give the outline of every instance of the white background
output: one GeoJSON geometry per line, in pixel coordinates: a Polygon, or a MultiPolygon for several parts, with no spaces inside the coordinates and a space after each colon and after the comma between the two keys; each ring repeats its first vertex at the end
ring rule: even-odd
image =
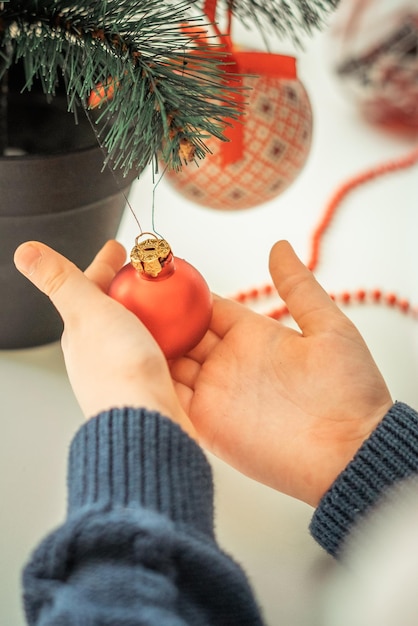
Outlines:
{"type": "MultiPolygon", "coordinates": [[[[316,35],[298,55],[299,74],[311,98],[314,114],[314,140],[308,163],[294,185],[275,200],[252,210],[229,213],[197,207],[173,192],[163,179],[155,193],[155,226],[171,244],[175,254],[188,260],[203,273],[212,290],[227,296],[269,282],[267,263],[270,246],[279,238],[289,239],[302,259],[307,261],[313,229],[320,219],[327,201],[339,184],[368,167],[406,154],[413,146],[413,140],[387,135],[363,121],[331,77],[327,60],[326,32],[316,35]]],[[[37,542],[63,519],[65,508],[66,449],[82,418],[67,381],[59,343],[33,349],[0,352],[0,389],[2,406],[0,448],[0,625],[23,626],[24,620],[20,605],[20,570],[37,542]]],[[[312,511],[309,507],[246,479],[213,458],[216,486],[217,533],[223,546],[245,565],[270,625],[303,626],[313,624],[318,586],[329,561],[308,535],[307,528],[312,511]]],[[[417,271],[418,194],[417,167],[385,177],[356,190],[346,198],[327,233],[316,276],[330,292],[376,287],[393,292],[418,304],[417,271]]],[[[394,397],[418,408],[418,321],[385,307],[364,305],[345,309],[363,333],[394,397]]],[[[136,183],[129,199],[145,230],[150,230],[153,182],[148,171],[136,183]]],[[[135,222],[127,209],[118,237],[130,250],[138,233],[135,222]]],[[[259,44],[257,37],[236,31],[244,43],[259,44]]],[[[277,52],[290,52],[289,45],[273,45],[277,52]]]]}

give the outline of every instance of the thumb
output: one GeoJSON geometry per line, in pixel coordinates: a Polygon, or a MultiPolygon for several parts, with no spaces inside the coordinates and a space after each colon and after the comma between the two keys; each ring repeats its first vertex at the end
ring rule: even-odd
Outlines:
{"type": "Polygon", "coordinates": [[[65,257],[44,244],[32,241],[21,244],[15,252],[14,261],[18,270],[25,276],[41,291],[49,297],[65,322],[72,312],[80,313],[80,305],[86,299],[82,297],[74,298],[74,294],[81,295],[90,293],[90,297],[95,292],[100,293],[99,289],[85,276],[81,270],[65,257]]]}
{"type": "Polygon", "coordinates": [[[339,309],[317,281],[311,271],[303,264],[287,241],[278,241],[273,247],[270,253],[269,266],[271,275],[276,288],[280,296],[284,301],[291,315],[305,335],[328,330],[335,315],[342,315],[339,309]]]}

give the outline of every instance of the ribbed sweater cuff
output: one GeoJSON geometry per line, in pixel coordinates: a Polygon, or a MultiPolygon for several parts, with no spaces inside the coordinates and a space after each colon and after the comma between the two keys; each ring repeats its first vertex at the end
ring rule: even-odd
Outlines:
{"type": "Polygon", "coordinates": [[[373,433],[363,444],[353,459],[322,498],[310,524],[311,533],[318,543],[333,556],[338,556],[351,529],[393,484],[418,472],[418,414],[404,403],[395,403],[373,433]]]}
{"type": "Polygon", "coordinates": [[[143,507],[162,513],[174,521],[191,525],[197,530],[213,536],[213,486],[211,468],[201,449],[180,427],[158,413],[139,409],[125,408],[103,412],[83,425],[74,438],[70,449],[68,479],[68,516],[72,515],[85,508],[113,509],[123,507],[143,507]]]}

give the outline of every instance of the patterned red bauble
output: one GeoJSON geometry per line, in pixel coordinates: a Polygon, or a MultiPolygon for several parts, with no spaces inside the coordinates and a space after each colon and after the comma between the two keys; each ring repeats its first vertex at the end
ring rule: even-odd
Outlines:
{"type": "Polygon", "coordinates": [[[204,140],[211,152],[197,164],[191,163],[184,165],[180,171],[166,171],[165,179],[179,192],[192,202],[215,209],[232,210],[247,209],[268,201],[282,193],[296,178],[305,164],[311,146],[312,130],[312,110],[306,90],[298,79],[290,80],[268,75],[254,77],[243,77],[243,85],[251,89],[242,119],[231,123],[242,126],[242,149],[238,159],[226,162],[224,151],[234,147],[215,138],[204,140]]]}
{"type": "Polygon", "coordinates": [[[136,243],[131,253],[131,262],[127,264],[117,273],[110,286],[109,295],[121,303],[141,320],[151,333],[168,359],[179,358],[196,346],[206,333],[211,319],[212,311],[212,296],[208,286],[201,274],[185,260],[173,256],[169,245],[164,239],[155,238],[136,243]]]}

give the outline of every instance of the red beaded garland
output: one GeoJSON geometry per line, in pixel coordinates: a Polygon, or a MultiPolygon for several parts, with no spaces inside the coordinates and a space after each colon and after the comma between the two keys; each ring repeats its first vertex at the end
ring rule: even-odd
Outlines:
{"type": "MultiPolygon", "coordinates": [[[[394,309],[406,314],[410,314],[413,318],[418,319],[418,306],[413,307],[409,301],[403,298],[400,298],[392,292],[385,293],[378,289],[372,289],[366,292],[363,288],[353,292],[344,291],[338,294],[330,293],[329,295],[332,300],[343,305],[356,304],[376,304],[383,303],[394,309]]],[[[234,300],[243,304],[249,304],[265,296],[267,291],[269,296],[274,289],[270,284],[256,289],[252,288],[249,292],[240,292],[233,297],[234,300]]],[[[284,305],[270,311],[266,315],[277,320],[281,319],[289,314],[288,308],[284,305]]]]}
{"type": "Polygon", "coordinates": [[[311,256],[306,266],[312,271],[317,267],[319,260],[320,247],[322,242],[322,238],[325,232],[329,227],[334,215],[347,194],[363,184],[383,175],[413,166],[418,162],[418,148],[414,148],[409,154],[396,160],[381,164],[355,176],[340,186],[331,198],[318,225],[313,233],[311,245],[311,256]]]}
{"type": "MultiPolygon", "coordinates": [[[[313,272],[319,265],[320,253],[323,237],[329,227],[336,212],[347,195],[359,186],[380,176],[413,166],[418,162],[418,148],[415,148],[404,157],[374,167],[348,180],[337,189],[326,207],[321,219],[313,233],[311,241],[311,252],[307,267],[313,272]]],[[[374,303],[372,304],[383,303],[405,314],[411,315],[414,319],[418,319],[418,306],[412,306],[409,301],[391,292],[383,293],[381,289],[376,288],[369,291],[360,289],[352,293],[345,291],[338,295],[330,294],[331,299],[344,305],[355,303],[361,304],[374,303]]],[[[244,304],[254,300],[274,294],[275,290],[273,285],[268,284],[257,288],[252,288],[246,292],[240,292],[232,298],[237,301],[244,304]]],[[[284,305],[271,311],[265,315],[278,320],[289,315],[288,308],[284,305]]]]}

